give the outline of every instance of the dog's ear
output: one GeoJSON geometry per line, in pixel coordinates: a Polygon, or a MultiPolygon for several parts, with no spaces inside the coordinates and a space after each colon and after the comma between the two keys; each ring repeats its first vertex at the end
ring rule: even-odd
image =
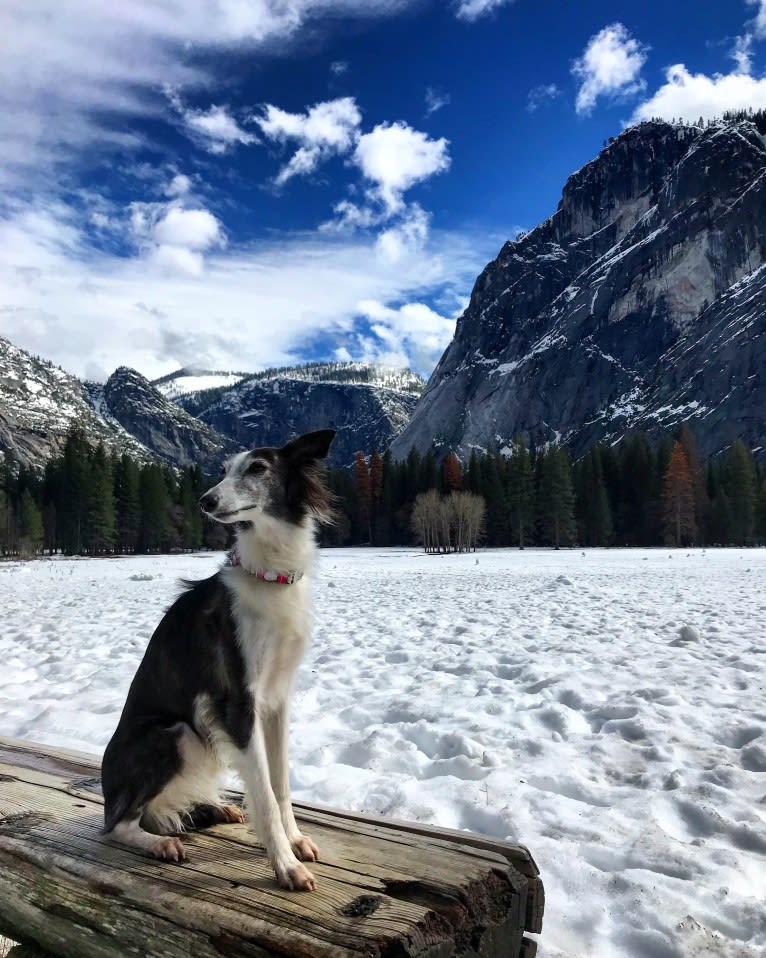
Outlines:
{"type": "Polygon", "coordinates": [[[295,464],[303,464],[328,457],[331,444],[336,434],[333,429],[323,429],[302,435],[288,442],[281,450],[282,455],[295,464]]]}

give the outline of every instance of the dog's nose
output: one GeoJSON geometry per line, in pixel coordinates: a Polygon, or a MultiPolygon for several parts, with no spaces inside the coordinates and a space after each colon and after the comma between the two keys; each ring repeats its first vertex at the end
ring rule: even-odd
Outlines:
{"type": "Polygon", "coordinates": [[[211,490],[207,492],[200,498],[199,503],[203,511],[210,513],[214,511],[218,504],[218,495],[211,490]]]}

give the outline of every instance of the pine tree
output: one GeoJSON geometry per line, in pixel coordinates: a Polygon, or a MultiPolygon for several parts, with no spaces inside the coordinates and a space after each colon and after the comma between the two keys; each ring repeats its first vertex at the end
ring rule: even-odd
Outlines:
{"type": "Polygon", "coordinates": [[[468,491],[478,495],[480,488],[480,472],[479,459],[475,447],[471,453],[468,466],[464,478],[464,488],[468,491]]]}
{"type": "Polygon", "coordinates": [[[354,495],[356,536],[358,541],[370,543],[371,539],[371,483],[369,467],[363,452],[358,450],[355,457],[354,468],[354,495]]]}
{"type": "Polygon", "coordinates": [[[41,514],[29,489],[25,489],[21,497],[18,518],[20,551],[25,555],[35,555],[41,550],[43,543],[43,526],[41,514]]]}
{"type": "Polygon", "coordinates": [[[445,458],[442,464],[442,481],[441,485],[443,494],[448,495],[452,492],[463,490],[463,481],[462,468],[459,460],[454,452],[450,452],[445,458]]]}
{"type": "Polygon", "coordinates": [[[64,447],[61,468],[61,498],[57,508],[60,543],[63,551],[67,554],[81,554],[87,547],[87,506],[86,497],[90,484],[91,471],[88,459],[90,450],[83,432],[75,427],[68,435],[64,447]]]}
{"type": "Polygon", "coordinates": [[[677,441],[674,445],[665,475],[663,506],[665,540],[669,544],[679,546],[683,543],[691,544],[694,540],[696,529],[694,506],[694,482],[682,444],[677,441]]]}
{"type": "Polygon", "coordinates": [[[480,459],[480,488],[479,495],[483,497],[486,505],[486,535],[487,543],[491,546],[502,546],[507,544],[508,538],[508,520],[505,499],[504,476],[504,461],[494,452],[490,450],[480,459]]]}
{"type": "Polygon", "coordinates": [[[646,433],[639,432],[621,441],[619,448],[621,499],[620,507],[614,519],[618,542],[633,545],[650,545],[656,538],[656,516],[659,511],[660,487],[655,484],[656,468],[654,453],[646,433]]]}
{"type": "Polygon", "coordinates": [[[506,504],[510,529],[510,541],[523,550],[534,532],[535,507],[534,496],[534,477],[531,456],[524,440],[520,438],[514,441],[513,451],[507,464],[506,477],[506,504]]]}
{"type": "Polygon", "coordinates": [[[764,479],[761,486],[756,507],[756,534],[761,545],[766,544],[766,479],[764,479]]]}
{"type": "Polygon", "coordinates": [[[0,555],[9,553],[11,550],[11,537],[12,511],[10,501],[4,487],[0,487],[0,555]]]}
{"type": "Polygon", "coordinates": [[[609,544],[612,533],[612,524],[611,511],[604,481],[599,448],[594,445],[588,449],[576,472],[576,512],[580,541],[587,546],[604,546],[609,544]]]}
{"type": "Polygon", "coordinates": [[[439,470],[435,454],[433,449],[429,449],[421,460],[418,484],[418,491],[423,492],[439,488],[439,470]]]}
{"type": "Polygon", "coordinates": [[[116,536],[115,511],[111,465],[106,455],[104,447],[100,444],[93,453],[89,462],[89,472],[86,489],[86,524],[89,550],[93,555],[113,549],[116,536]]]}
{"type": "MultiPolygon", "coordinates": [[[[136,548],[140,531],[141,509],[139,493],[140,471],[136,461],[124,453],[115,463],[113,468],[114,496],[116,512],[116,540],[118,551],[133,552],[136,548]]],[[[195,491],[195,497],[198,499],[202,492],[195,491]]]]}
{"type": "Polygon", "coordinates": [[[184,548],[195,550],[202,546],[203,536],[202,516],[198,502],[199,497],[196,493],[195,475],[193,469],[185,469],[181,476],[178,491],[178,503],[181,510],[183,526],[182,530],[183,536],[182,544],[184,548]]]}
{"type": "Polygon", "coordinates": [[[751,539],[754,531],[756,492],[755,481],[755,472],[752,454],[740,440],[731,445],[727,455],[724,470],[724,486],[731,505],[733,517],[733,542],[737,545],[746,545],[751,539]]]}
{"type": "Polygon", "coordinates": [[[709,540],[706,527],[706,519],[709,507],[709,502],[707,492],[705,471],[693,432],[687,425],[683,425],[680,431],[678,439],[686,455],[693,483],[696,524],[697,524],[698,537],[702,544],[706,544],[709,540]]]}
{"type": "Polygon", "coordinates": [[[139,481],[139,496],[141,515],[137,548],[142,552],[156,551],[160,549],[165,531],[167,502],[167,488],[161,468],[155,464],[148,464],[141,469],[139,481]]]}
{"type": "Polygon", "coordinates": [[[541,532],[544,540],[558,550],[562,545],[568,545],[573,541],[576,529],[574,515],[574,494],[572,486],[570,461],[567,451],[555,445],[549,448],[542,458],[539,497],[541,532]]]}
{"type": "Polygon", "coordinates": [[[370,461],[370,499],[372,535],[371,540],[374,545],[380,545],[380,533],[382,498],[384,473],[383,460],[378,452],[374,452],[370,461]]]}

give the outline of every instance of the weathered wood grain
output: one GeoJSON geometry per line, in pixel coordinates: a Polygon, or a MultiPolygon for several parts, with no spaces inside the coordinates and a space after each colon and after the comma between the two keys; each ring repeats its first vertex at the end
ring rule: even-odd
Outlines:
{"type": "Polygon", "coordinates": [[[279,888],[262,850],[244,825],[220,826],[184,837],[189,860],[181,865],[156,862],[131,849],[104,840],[100,834],[102,807],[98,766],[90,756],[0,738],[0,933],[63,958],[114,958],[118,955],[217,958],[235,956],[315,958],[503,958],[535,954],[523,930],[539,931],[542,909],[542,886],[535,863],[525,848],[464,833],[341,813],[322,807],[296,804],[296,814],[303,829],[319,844],[323,860],[312,867],[320,886],[315,894],[290,893],[279,888]]]}

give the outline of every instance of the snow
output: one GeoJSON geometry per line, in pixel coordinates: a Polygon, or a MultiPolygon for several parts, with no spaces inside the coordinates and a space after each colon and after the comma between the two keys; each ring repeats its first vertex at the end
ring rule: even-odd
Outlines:
{"type": "MultiPolygon", "coordinates": [[[[547,900],[540,958],[722,958],[763,956],[766,942],[766,712],[764,705],[766,550],[491,551],[452,557],[426,557],[414,550],[347,549],[323,552],[316,589],[317,623],[312,647],[298,677],[292,731],[293,784],[296,798],[510,838],[529,846],[541,869],[547,900]]],[[[107,743],[145,644],[183,577],[201,577],[214,571],[221,556],[200,555],[0,563],[0,586],[5,614],[0,627],[0,733],[97,752],[107,743]]]]}
{"type": "Polygon", "coordinates": [[[171,399],[209,389],[232,386],[244,378],[244,374],[211,372],[207,374],[191,374],[177,377],[153,384],[168,398],[171,399]]]}

